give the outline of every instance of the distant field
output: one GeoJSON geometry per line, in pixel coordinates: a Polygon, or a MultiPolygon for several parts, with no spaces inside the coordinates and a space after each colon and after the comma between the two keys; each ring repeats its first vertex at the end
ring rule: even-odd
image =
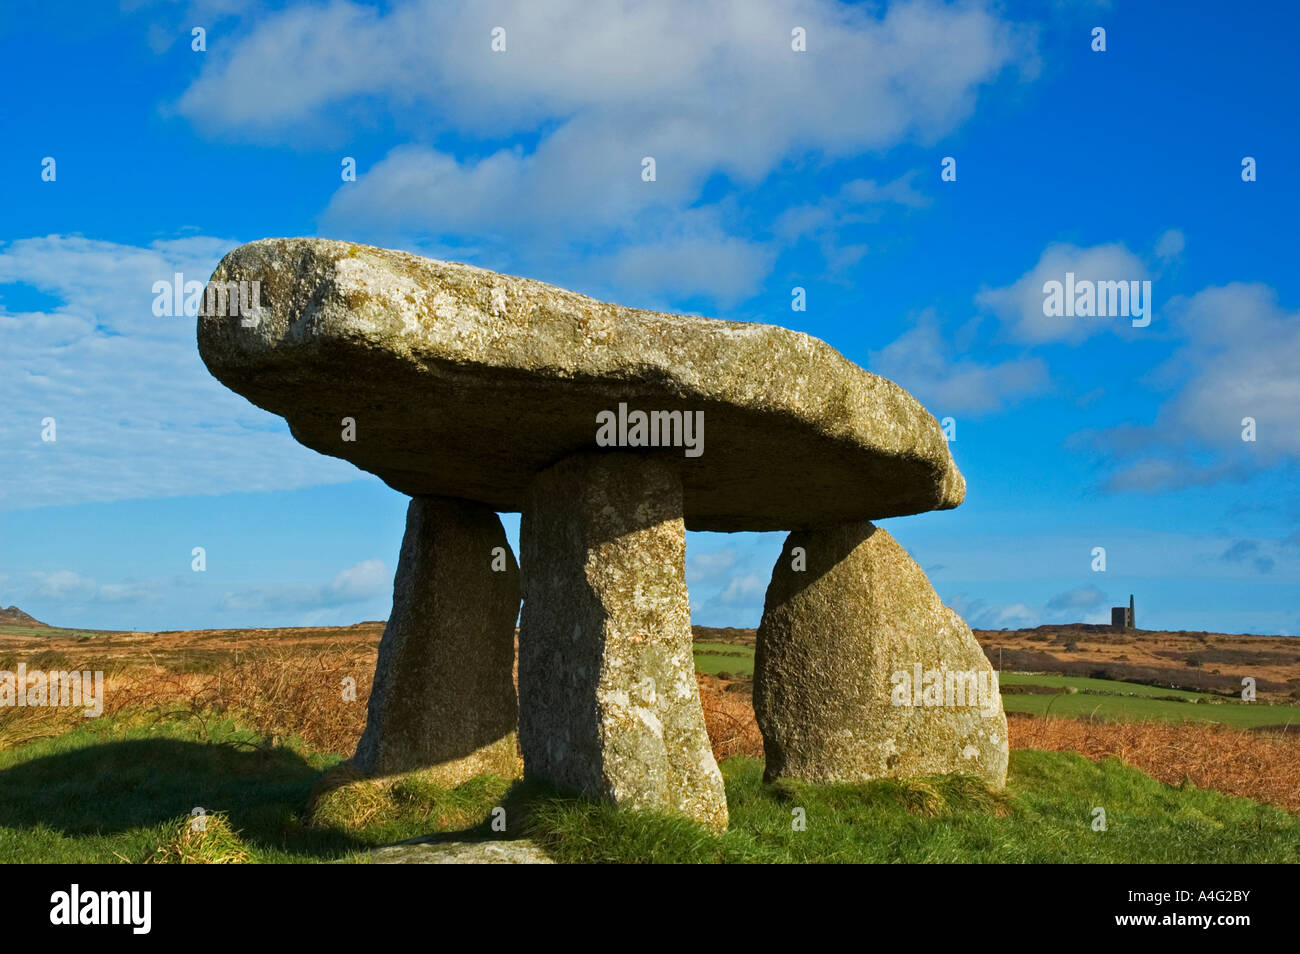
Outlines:
{"type": "Polygon", "coordinates": [[[1223,702],[1223,697],[1214,694],[1111,680],[1038,673],[1004,672],[999,675],[999,681],[1002,686],[1019,686],[1023,685],[1065,689],[1074,688],[1081,692],[1089,692],[1158,698],[1175,698],[1185,701],[1223,702]]]}
{"type": "Polygon", "coordinates": [[[739,675],[752,675],[754,667],[754,648],[735,644],[711,642],[696,642],[694,646],[695,666],[697,672],[714,675],[724,672],[728,672],[739,675]]]}
{"type": "MultiPolygon", "coordinates": [[[[1038,687],[1054,691],[1035,694],[1003,692],[1004,710],[1040,716],[1077,717],[1122,721],[1151,721],[1216,723],[1243,728],[1300,723],[1300,706],[1240,702],[1217,694],[1105,679],[1037,673],[1002,672],[1000,682],[1003,687],[1038,687]],[[1078,694],[1064,692],[1073,688],[1078,694]]],[[[751,645],[705,640],[694,643],[696,672],[714,677],[724,673],[736,677],[751,677],[754,669],[754,651],[751,645]]]]}
{"type": "Polygon", "coordinates": [[[1211,704],[1171,701],[1140,696],[1123,696],[1082,693],[1075,695],[1060,694],[1026,695],[1003,693],[1003,707],[1008,713],[1017,712],[1039,716],[1074,717],[1127,721],[1204,722],[1247,728],[1269,725],[1300,724],[1300,707],[1283,705],[1232,703],[1211,704]]]}
{"type": "Polygon", "coordinates": [[[1300,638],[1185,631],[1115,631],[1101,624],[1045,625],[1025,630],[975,630],[975,635],[995,667],[1003,671],[1053,672],[1063,675],[1089,677],[1215,693],[1226,697],[1239,696],[1245,676],[1253,679],[1260,699],[1294,704],[1300,701],[1300,638]]]}

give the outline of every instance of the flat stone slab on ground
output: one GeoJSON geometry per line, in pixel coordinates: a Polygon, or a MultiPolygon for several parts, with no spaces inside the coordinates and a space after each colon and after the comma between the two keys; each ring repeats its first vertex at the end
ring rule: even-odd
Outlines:
{"type": "Polygon", "coordinates": [[[522,511],[527,486],[539,472],[571,454],[596,450],[597,415],[603,412],[703,412],[702,454],[688,457],[683,446],[658,450],[681,471],[686,527],[701,530],[794,530],[955,507],[966,489],[937,421],[903,388],[863,369],[817,338],[776,326],[651,312],[609,304],[535,281],[358,244],[319,239],[270,239],[243,245],[222,259],[212,282],[259,282],[260,311],[254,316],[204,316],[198,323],[199,352],[211,372],[228,387],[287,420],[295,439],[322,453],[347,459],[409,496],[434,495],[479,501],[498,511],[522,511]],[[355,421],[355,441],[343,440],[344,417],[355,421]]]}
{"type": "Polygon", "coordinates": [[[364,862],[382,864],[552,864],[556,863],[534,842],[524,839],[513,840],[406,843],[387,846],[366,853],[363,857],[364,862]]]}

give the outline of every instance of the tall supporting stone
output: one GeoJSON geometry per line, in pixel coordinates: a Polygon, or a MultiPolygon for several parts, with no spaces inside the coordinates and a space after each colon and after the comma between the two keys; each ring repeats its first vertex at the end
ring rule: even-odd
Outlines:
{"type": "Polygon", "coordinates": [[[1004,786],[1008,757],[1007,726],[993,669],[964,620],[940,601],[922,570],[887,532],[861,520],[824,530],[791,533],[774,570],[757,639],[754,697],[757,720],[764,739],[767,779],[790,777],[822,782],[954,773],[976,774],[996,788],[1004,786]]]}
{"type": "Polygon", "coordinates": [[[516,691],[513,684],[514,632],[520,601],[520,574],[497,514],[484,505],[454,499],[428,496],[411,499],[395,581],[393,609],[380,644],[376,675],[369,702],[367,723],[352,763],[365,774],[380,776],[418,770],[440,784],[453,785],[484,772],[511,777],[518,774],[516,691]]]}
{"type": "Polygon", "coordinates": [[[539,474],[529,489],[521,526],[524,601],[519,640],[520,736],[526,774],[563,788],[630,806],[673,812],[720,830],[727,822],[725,792],[705,728],[694,671],[688,595],[684,575],[685,542],[681,480],[672,464],[644,455],[610,453],[575,455],[539,474]]]}

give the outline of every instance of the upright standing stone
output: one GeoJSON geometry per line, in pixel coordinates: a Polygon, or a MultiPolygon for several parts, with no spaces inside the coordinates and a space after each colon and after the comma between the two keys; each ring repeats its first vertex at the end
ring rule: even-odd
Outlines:
{"type": "Polygon", "coordinates": [[[791,533],[774,570],[757,639],[754,698],[757,721],[764,738],[767,778],[792,777],[821,782],[954,773],[975,774],[999,789],[1005,782],[1008,754],[1006,723],[994,671],[964,620],[942,604],[922,570],[888,533],[863,520],[824,530],[791,533]]]}
{"type": "Polygon", "coordinates": [[[367,724],[352,763],[370,776],[422,770],[440,784],[454,785],[484,772],[511,778],[518,774],[516,693],[513,682],[514,632],[520,601],[520,573],[497,514],[483,505],[448,498],[416,497],[411,500],[394,587],[393,609],[380,644],[377,668],[369,703],[367,724]]]}
{"type": "Polygon", "coordinates": [[[706,733],[694,672],[688,596],[684,576],[685,545],[681,482],[673,466],[653,457],[622,453],[572,456],[540,474],[531,485],[520,528],[524,594],[519,647],[520,739],[526,774],[563,788],[634,807],[673,811],[720,831],[727,825],[725,791],[706,733]]]}

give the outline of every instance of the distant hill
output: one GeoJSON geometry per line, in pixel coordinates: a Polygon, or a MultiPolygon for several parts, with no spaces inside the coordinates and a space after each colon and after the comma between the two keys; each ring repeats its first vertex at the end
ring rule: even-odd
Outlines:
{"type": "Polygon", "coordinates": [[[46,625],[13,605],[5,609],[0,607],[0,624],[40,627],[45,627],[46,625]]]}
{"type": "Polygon", "coordinates": [[[1061,624],[1018,630],[974,630],[974,634],[996,668],[1009,671],[1045,672],[1105,679],[1238,696],[1242,691],[1244,677],[1254,678],[1260,697],[1278,701],[1300,700],[1300,638],[1187,631],[1128,630],[1119,632],[1104,624],[1061,624]]]}

